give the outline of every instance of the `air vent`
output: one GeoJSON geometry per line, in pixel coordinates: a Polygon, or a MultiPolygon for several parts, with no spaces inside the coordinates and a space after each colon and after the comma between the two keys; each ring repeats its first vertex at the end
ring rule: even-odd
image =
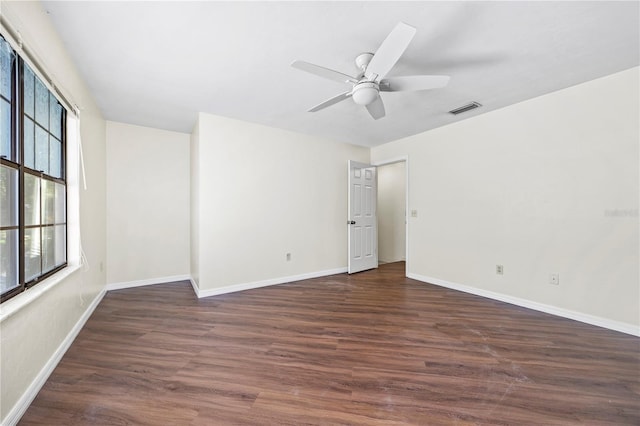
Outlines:
{"type": "Polygon", "coordinates": [[[482,105],[477,102],[472,102],[468,104],[449,111],[449,113],[456,115],[475,109],[482,106],[482,105]]]}

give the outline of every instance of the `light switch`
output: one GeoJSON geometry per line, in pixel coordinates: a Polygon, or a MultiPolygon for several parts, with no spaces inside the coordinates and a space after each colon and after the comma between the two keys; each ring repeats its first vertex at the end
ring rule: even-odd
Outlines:
{"type": "Polygon", "coordinates": [[[417,210],[411,210],[411,217],[417,217],[418,213],[417,210]]]}

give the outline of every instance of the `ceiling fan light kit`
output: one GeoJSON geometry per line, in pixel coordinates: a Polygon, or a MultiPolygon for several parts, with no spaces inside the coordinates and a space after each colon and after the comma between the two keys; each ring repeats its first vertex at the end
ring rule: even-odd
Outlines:
{"type": "Polygon", "coordinates": [[[353,99],[356,104],[365,106],[371,104],[379,95],[379,85],[374,82],[364,81],[355,85],[352,91],[352,95],[353,99]]]}
{"type": "Polygon", "coordinates": [[[324,78],[353,85],[351,90],[333,97],[310,109],[309,112],[315,112],[351,97],[355,103],[366,107],[370,115],[376,120],[385,116],[385,111],[380,92],[415,91],[439,88],[446,86],[449,80],[449,76],[439,76],[421,75],[384,78],[400,58],[415,35],[416,29],[410,25],[400,22],[385,39],[375,53],[360,53],[354,61],[360,73],[355,77],[307,62],[296,60],[290,66],[324,78]]]}

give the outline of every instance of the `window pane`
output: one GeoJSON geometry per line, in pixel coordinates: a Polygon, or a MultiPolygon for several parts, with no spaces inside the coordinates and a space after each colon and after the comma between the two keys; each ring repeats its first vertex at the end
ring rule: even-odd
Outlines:
{"type": "Polygon", "coordinates": [[[18,226],[18,196],[18,171],[14,169],[4,166],[0,166],[0,226],[18,226]]]}
{"type": "Polygon", "coordinates": [[[15,55],[9,44],[4,40],[0,38],[0,93],[5,97],[10,100],[12,99],[11,86],[11,81],[13,64],[15,60],[15,55]]]}
{"type": "Polygon", "coordinates": [[[40,180],[39,178],[29,174],[24,174],[24,205],[25,225],[29,226],[32,225],[40,225],[40,180]]]}
{"type": "Polygon", "coordinates": [[[24,117],[24,165],[32,169],[35,169],[35,150],[34,129],[34,125],[33,121],[26,117],[24,117]]]}
{"type": "Polygon", "coordinates": [[[32,118],[34,118],[34,106],[35,88],[34,75],[28,65],[24,64],[24,73],[23,77],[24,85],[24,113],[27,114],[32,118]]]}
{"type": "Polygon", "coordinates": [[[66,225],[58,225],[54,227],[55,231],[55,267],[59,266],[66,262],[66,225]]]}
{"type": "Polygon", "coordinates": [[[55,183],[41,178],[41,190],[42,220],[41,224],[53,224],[55,217],[55,183]]]}
{"type": "Polygon", "coordinates": [[[38,126],[35,126],[36,131],[35,133],[36,137],[35,150],[36,148],[35,157],[35,169],[43,172],[48,174],[49,172],[48,162],[49,158],[49,137],[48,133],[38,126]]]}
{"type": "Polygon", "coordinates": [[[36,76],[35,81],[35,91],[36,101],[35,108],[36,106],[35,116],[36,122],[40,123],[47,130],[49,126],[49,92],[45,85],[36,76]]]}
{"type": "Polygon", "coordinates": [[[55,246],[54,235],[55,237],[54,227],[43,227],[42,230],[42,262],[43,266],[42,273],[46,273],[55,267],[55,246]]]}
{"type": "Polygon", "coordinates": [[[62,106],[58,102],[54,95],[50,93],[50,125],[49,130],[55,137],[59,139],[61,138],[62,122],[62,106]]]}
{"type": "Polygon", "coordinates": [[[62,225],[51,227],[46,227],[42,228],[42,245],[43,273],[45,273],[66,262],[66,227],[62,225]]]}
{"type": "Polygon", "coordinates": [[[0,99],[0,155],[12,160],[13,160],[12,152],[11,135],[11,108],[10,103],[4,100],[5,99],[0,99]]]}
{"type": "Polygon", "coordinates": [[[0,232],[0,292],[3,293],[14,288],[18,287],[18,230],[5,230],[0,232]]]}
{"type": "Polygon", "coordinates": [[[62,143],[58,140],[51,136],[50,135],[49,158],[49,175],[55,177],[60,178],[62,177],[61,168],[61,157],[62,143]]]}
{"type": "Polygon", "coordinates": [[[65,204],[66,196],[66,187],[63,185],[55,183],[55,223],[59,224],[66,223],[66,202],[65,204]]]}
{"type": "Polygon", "coordinates": [[[41,251],[40,228],[25,229],[24,245],[25,249],[25,282],[29,282],[41,274],[41,251]]]}

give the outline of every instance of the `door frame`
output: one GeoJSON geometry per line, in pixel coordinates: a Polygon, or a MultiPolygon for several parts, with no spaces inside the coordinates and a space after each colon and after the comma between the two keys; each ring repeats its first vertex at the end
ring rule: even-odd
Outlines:
{"type": "MultiPolygon", "coordinates": [[[[373,166],[379,167],[396,163],[405,162],[405,276],[407,276],[410,255],[409,252],[409,224],[410,226],[409,196],[409,156],[405,155],[377,161],[369,163],[373,166]]],[[[377,192],[380,189],[376,188],[377,192]]]]}

